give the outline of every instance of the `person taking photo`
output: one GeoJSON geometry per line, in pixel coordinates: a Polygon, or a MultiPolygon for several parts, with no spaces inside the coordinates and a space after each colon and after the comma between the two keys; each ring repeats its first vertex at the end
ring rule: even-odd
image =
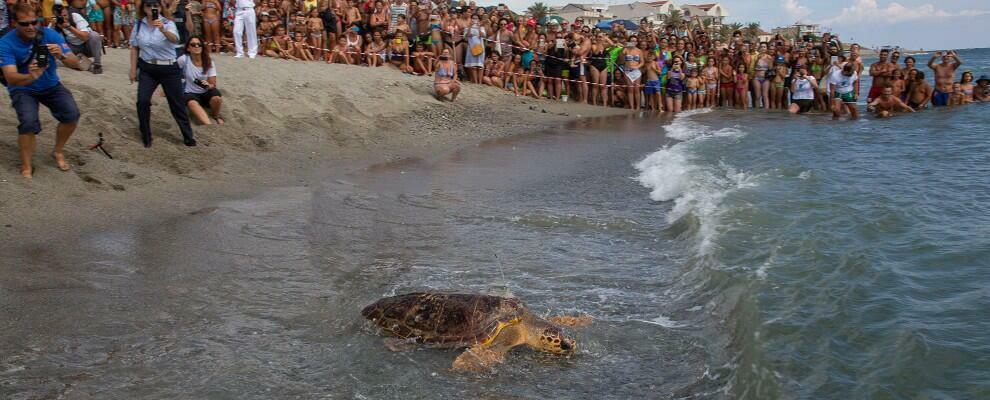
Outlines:
{"type": "Polygon", "coordinates": [[[93,74],[102,74],[102,61],[103,42],[101,36],[92,30],[85,16],[81,10],[85,9],[87,0],[72,0],[69,8],[61,8],[58,12],[55,25],[61,32],[73,53],[77,55],[82,55],[93,59],[89,69],[93,74]]]}
{"type": "Polygon", "coordinates": [[[175,44],[179,43],[179,35],[176,25],[162,13],[160,0],[144,0],[138,12],[138,21],[135,25],[130,38],[131,51],[130,82],[138,81],[137,109],[141,138],[145,147],[151,147],[152,139],[150,124],[151,112],[151,97],[160,84],[163,87],[171,113],[181,132],[185,146],[196,146],[186,106],[183,100],[182,71],[176,60],[175,44]]]}
{"type": "Polygon", "coordinates": [[[39,17],[34,7],[25,2],[16,4],[14,11],[15,29],[0,37],[0,69],[18,119],[18,143],[21,161],[21,173],[26,179],[33,176],[32,156],[36,143],[36,136],[42,129],[38,113],[40,104],[44,104],[59,123],[56,129],[56,140],[52,156],[58,168],[63,171],[69,171],[70,167],[63,154],[63,148],[75,130],[81,114],[72,95],[60,82],[57,72],[56,58],[69,68],[78,68],[79,60],[56,31],[43,26],[45,20],[39,17]]]}
{"type": "Polygon", "coordinates": [[[220,114],[222,102],[222,98],[217,86],[217,73],[210,56],[209,48],[200,36],[192,36],[186,44],[185,54],[179,57],[178,62],[181,67],[185,79],[184,98],[191,114],[202,125],[212,125],[211,117],[216,120],[218,125],[225,123],[220,114]]]}

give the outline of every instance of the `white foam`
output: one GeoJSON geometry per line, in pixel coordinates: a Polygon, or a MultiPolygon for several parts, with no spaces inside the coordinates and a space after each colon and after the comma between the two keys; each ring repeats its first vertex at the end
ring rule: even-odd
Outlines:
{"type": "Polygon", "coordinates": [[[632,321],[635,321],[655,325],[661,326],[667,328],[678,328],[686,326],[665,316],[661,315],[650,320],[644,320],[636,319],[632,321]]]}
{"type": "Polygon", "coordinates": [[[635,168],[641,171],[640,175],[636,178],[641,185],[651,189],[650,198],[655,201],[668,201],[676,198],[682,194],[689,183],[690,178],[694,165],[690,163],[686,153],[676,145],[672,147],[663,148],[649,155],[644,159],[636,164],[635,168]]]}
{"type": "Polygon", "coordinates": [[[708,133],[708,127],[704,125],[691,121],[690,117],[696,115],[704,114],[713,111],[707,107],[706,109],[700,109],[687,111],[677,115],[672,122],[664,127],[667,137],[683,141],[692,139],[698,136],[708,133]]]}
{"type": "Polygon", "coordinates": [[[737,127],[714,130],[710,127],[691,120],[691,116],[705,113],[711,110],[703,109],[679,114],[667,128],[668,136],[683,141],[661,148],[633,166],[641,172],[635,179],[643,186],[651,189],[650,198],[655,201],[674,201],[673,207],[667,217],[668,223],[673,223],[691,213],[699,220],[698,243],[699,250],[703,255],[709,252],[717,236],[721,203],[725,196],[733,190],[754,185],[753,177],[724,164],[712,165],[699,164],[694,155],[694,148],[705,141],[728,138],[739,139],[747,134],[737,127]]]}

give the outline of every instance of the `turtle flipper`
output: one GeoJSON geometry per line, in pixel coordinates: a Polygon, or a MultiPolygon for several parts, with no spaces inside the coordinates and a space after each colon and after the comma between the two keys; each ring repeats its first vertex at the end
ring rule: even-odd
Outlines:
{"type": "Polygon", "coordinates": [[[587,314],[583,314],[578,316],[555,316],[547,318],[547,321],[553,324],[561,326],[565,326],[573,328],[579,328],[588,326],[593,322],[593,318],[587,314]]]}
{"type": "Polygon", "coordinates": [[[495,364],[504,362],[505,356],[505,352],[489,347],[475,347],[466,350],[454,360],[452,367],[454,370],[481,373],[489,371],[495,364]]]}

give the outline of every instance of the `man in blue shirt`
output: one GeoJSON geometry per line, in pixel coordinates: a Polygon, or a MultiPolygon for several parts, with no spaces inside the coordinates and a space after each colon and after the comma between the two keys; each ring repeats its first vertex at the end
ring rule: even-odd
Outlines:
{"type": "Polygon", "coordinates": [[[39,103],[48,107],[55,119],[59,121],[55,146],[52,155],[59,169],[67,172],[70,168],[62,152],[64,146],[76,128],[80,113],[72,95],[61,83],[56,72],[56,59],[61,60],[67,67],[79,69],[79,60],[71,51],[60,34],[53,30],[43,27],[44,19],[39,19],[33,7],[26,2],[19,2],[15,8],[15,29],[0,38],[0,67],[7,83],[7,89],[18,118],[18,143],[20,150],[22,177],[31,178],[33,171],[31,161],[36,142],[35,137],[41,130],[39,115],[39,103]],[[37,65],[35,43],[45,47],[50,55],[47,67],[42,68],[37,65]]]}

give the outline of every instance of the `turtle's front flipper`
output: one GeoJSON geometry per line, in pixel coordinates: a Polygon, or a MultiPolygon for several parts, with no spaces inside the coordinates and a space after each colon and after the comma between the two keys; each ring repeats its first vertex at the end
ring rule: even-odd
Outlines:
{"type": "Polygon", "coordinates": [[[587,314],[583,314],[578,316],[555,316],[547,318],[547,321],[556,325],[577,328],[588,326],[593,322],[593,318],[587,314]]]}
{"type": "Polygon", "coordinates": [[[504,362],[505,353],[492,348],[476,347],[464,351],[461,355],[456,358],[452,366],[454,370],[481,373],[489,371],[495,364],[504,362]]]}
{"type": "Polygon", "coordinates": [[[416,340],[413,338],[406,339],[394,338],[385,338],[383,341],[386,347],[390,350],[394,352],[400,352],[409,351],[415,349],[416,345],[416,340]]]}

